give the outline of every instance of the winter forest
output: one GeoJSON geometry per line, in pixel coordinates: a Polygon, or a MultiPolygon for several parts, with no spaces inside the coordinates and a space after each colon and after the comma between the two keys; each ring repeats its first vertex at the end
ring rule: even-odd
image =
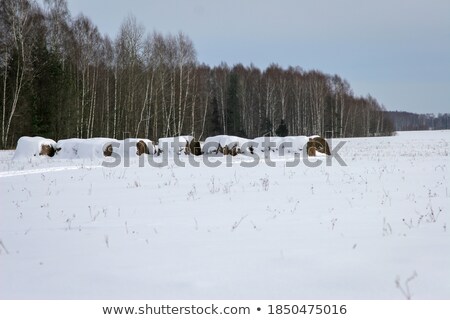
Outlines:
{"type": "Polygon", "coordinates": [[[382,105],[372,96],[360,97],[355,95],[347,81],[337,75],[330,75],[317,70],[304,70],[300,67],[283,68],[275,63],[263,70],[255,66],[233,65],[208,66],[198,61],[194,44],[187,34],[163,34],[156,31],[148,31],[132,16],[125,17],[115,39],[102,34],[89,18],[82,15],[71,17],[66,0],[45,0],[43,8],[32,0],[0,0],[0,28],[1,148],[13,148],[21,135],[38,135],[54,139],[104,137],[123,139],[127,137],[143,137],[155,140],[162,137],[190,134],[200,141],[210,135],[225,134],[251,138],[266,135],[308,135],[317,134],[328,137],[348,137],[390,135],[394,128],[382,105]]]}

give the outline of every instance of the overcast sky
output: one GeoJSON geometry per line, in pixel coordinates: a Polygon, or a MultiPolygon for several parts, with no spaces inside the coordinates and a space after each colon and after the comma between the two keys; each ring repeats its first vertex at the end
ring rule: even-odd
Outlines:
{"type": "Polygon", "coordinates": [[[317,69],[329,74],[337,74],[348,80],[356,95],[372,95],[389,110],[403,110],[421,113],[450,112],[450,0],[247,0],[68,0],[70,11],[74,17],[81,12],[92,19],[102,33],[115,37],[124,18],[131,13],[143,24],[148,32],[155,30],[165,33],[183,31],[193,40],[198,54],[198,60],[212,66],[225,62],[231,65],[238,63],[251,64],[264,68],[274,62],[284,67],[299,66],[306,70],[317,69]]]}

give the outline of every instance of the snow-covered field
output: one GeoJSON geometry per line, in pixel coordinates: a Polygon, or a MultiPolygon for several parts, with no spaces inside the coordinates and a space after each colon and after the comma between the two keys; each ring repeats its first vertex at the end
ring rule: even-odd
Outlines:
{"type": "Polygon", "coordinates": [[[286,167],[286,160],[280,159],[271,167],[262,162],[257,167],[245,168],[239,163],[248,158],[242,155],[232,158],[232,164],[212,168],[205,165],[180,167],[169,161],[169,165],[158,168],[147,165],[139,168],[137,156],[132,159],[129,168],[122,165],[112,168],[101,166],[101,161],[40,158],[12,161],[13,151],[0,151],[0,299],[406,299],[450,299],[450,208],[449,171],[450,131],[418,132],[401,132],[392,137],[345,139],[346,143],[338,152],[348,166],[342,166],[333,158],[331,166],[308,167],[302,162],[294,167],[286,167]]]}

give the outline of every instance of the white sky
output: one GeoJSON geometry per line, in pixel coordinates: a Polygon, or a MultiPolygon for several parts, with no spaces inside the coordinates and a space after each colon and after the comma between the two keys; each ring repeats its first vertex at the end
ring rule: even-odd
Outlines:
{"type": "Polygon", "coordinates": [[[69,0],[69,8],[73,17],[82,12],[93,20],[100,30],[114,38],[124,18],[131,12],[149,33],[155,30],[163,33],[183,31],[192,39],[197,50],[199,61],[213,66],[223,61],[231,65],[239,62],[248,65],[252,63],[263,69],[273,62],[283,66],[299,66],[306,70],[317,69],[330,74],[338,74],[349,81],[355,93],[364,96],[370,93],[389,110],[403,110],[420,113],[435,112],[450,112],[450,0],[247,0],[69,0]]]}

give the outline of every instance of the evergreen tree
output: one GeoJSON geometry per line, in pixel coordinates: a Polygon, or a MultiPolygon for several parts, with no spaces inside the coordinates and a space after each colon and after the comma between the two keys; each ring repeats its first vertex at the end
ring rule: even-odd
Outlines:
{"type": "Polygon", "coordinates": [[[70,94],[70,82],[67,75],[64,71],[60,59],[56,54],[49,52],[44,43],[33,51],[33,67],[35,71],[35,75],[29,86],[29,97],[28,95],[30,109],[32,134],[57,139],[61,137],[66,129],[68,119],[67,104],[70,94]]]}
{"type": "Polygon", "coordinates": [[[278,127],[275,132],[278,137],[285,137],[289,134],[288,129],[285,123],[284,119],[281,119],[281,121],[278,127]]]}
{"type": "Polygon", "coordinates": [[[217,98],[213,97],[211,104],[212,108],[212,112],[210,124],[210,131],[209,131],[212,135],[216,135],[223,134],[222,129],[222,127],[220,121],[220,115],[217,98]]]}
{"type": "Polygon", "coordinates": [[[239,109],[238,86],[238,75],[232,72],[230,76],[229,84],[228,88],[227,105],[227,134],[232,135],[239,135],[243,132],[240,127],[240,114],[239,109]]]}

